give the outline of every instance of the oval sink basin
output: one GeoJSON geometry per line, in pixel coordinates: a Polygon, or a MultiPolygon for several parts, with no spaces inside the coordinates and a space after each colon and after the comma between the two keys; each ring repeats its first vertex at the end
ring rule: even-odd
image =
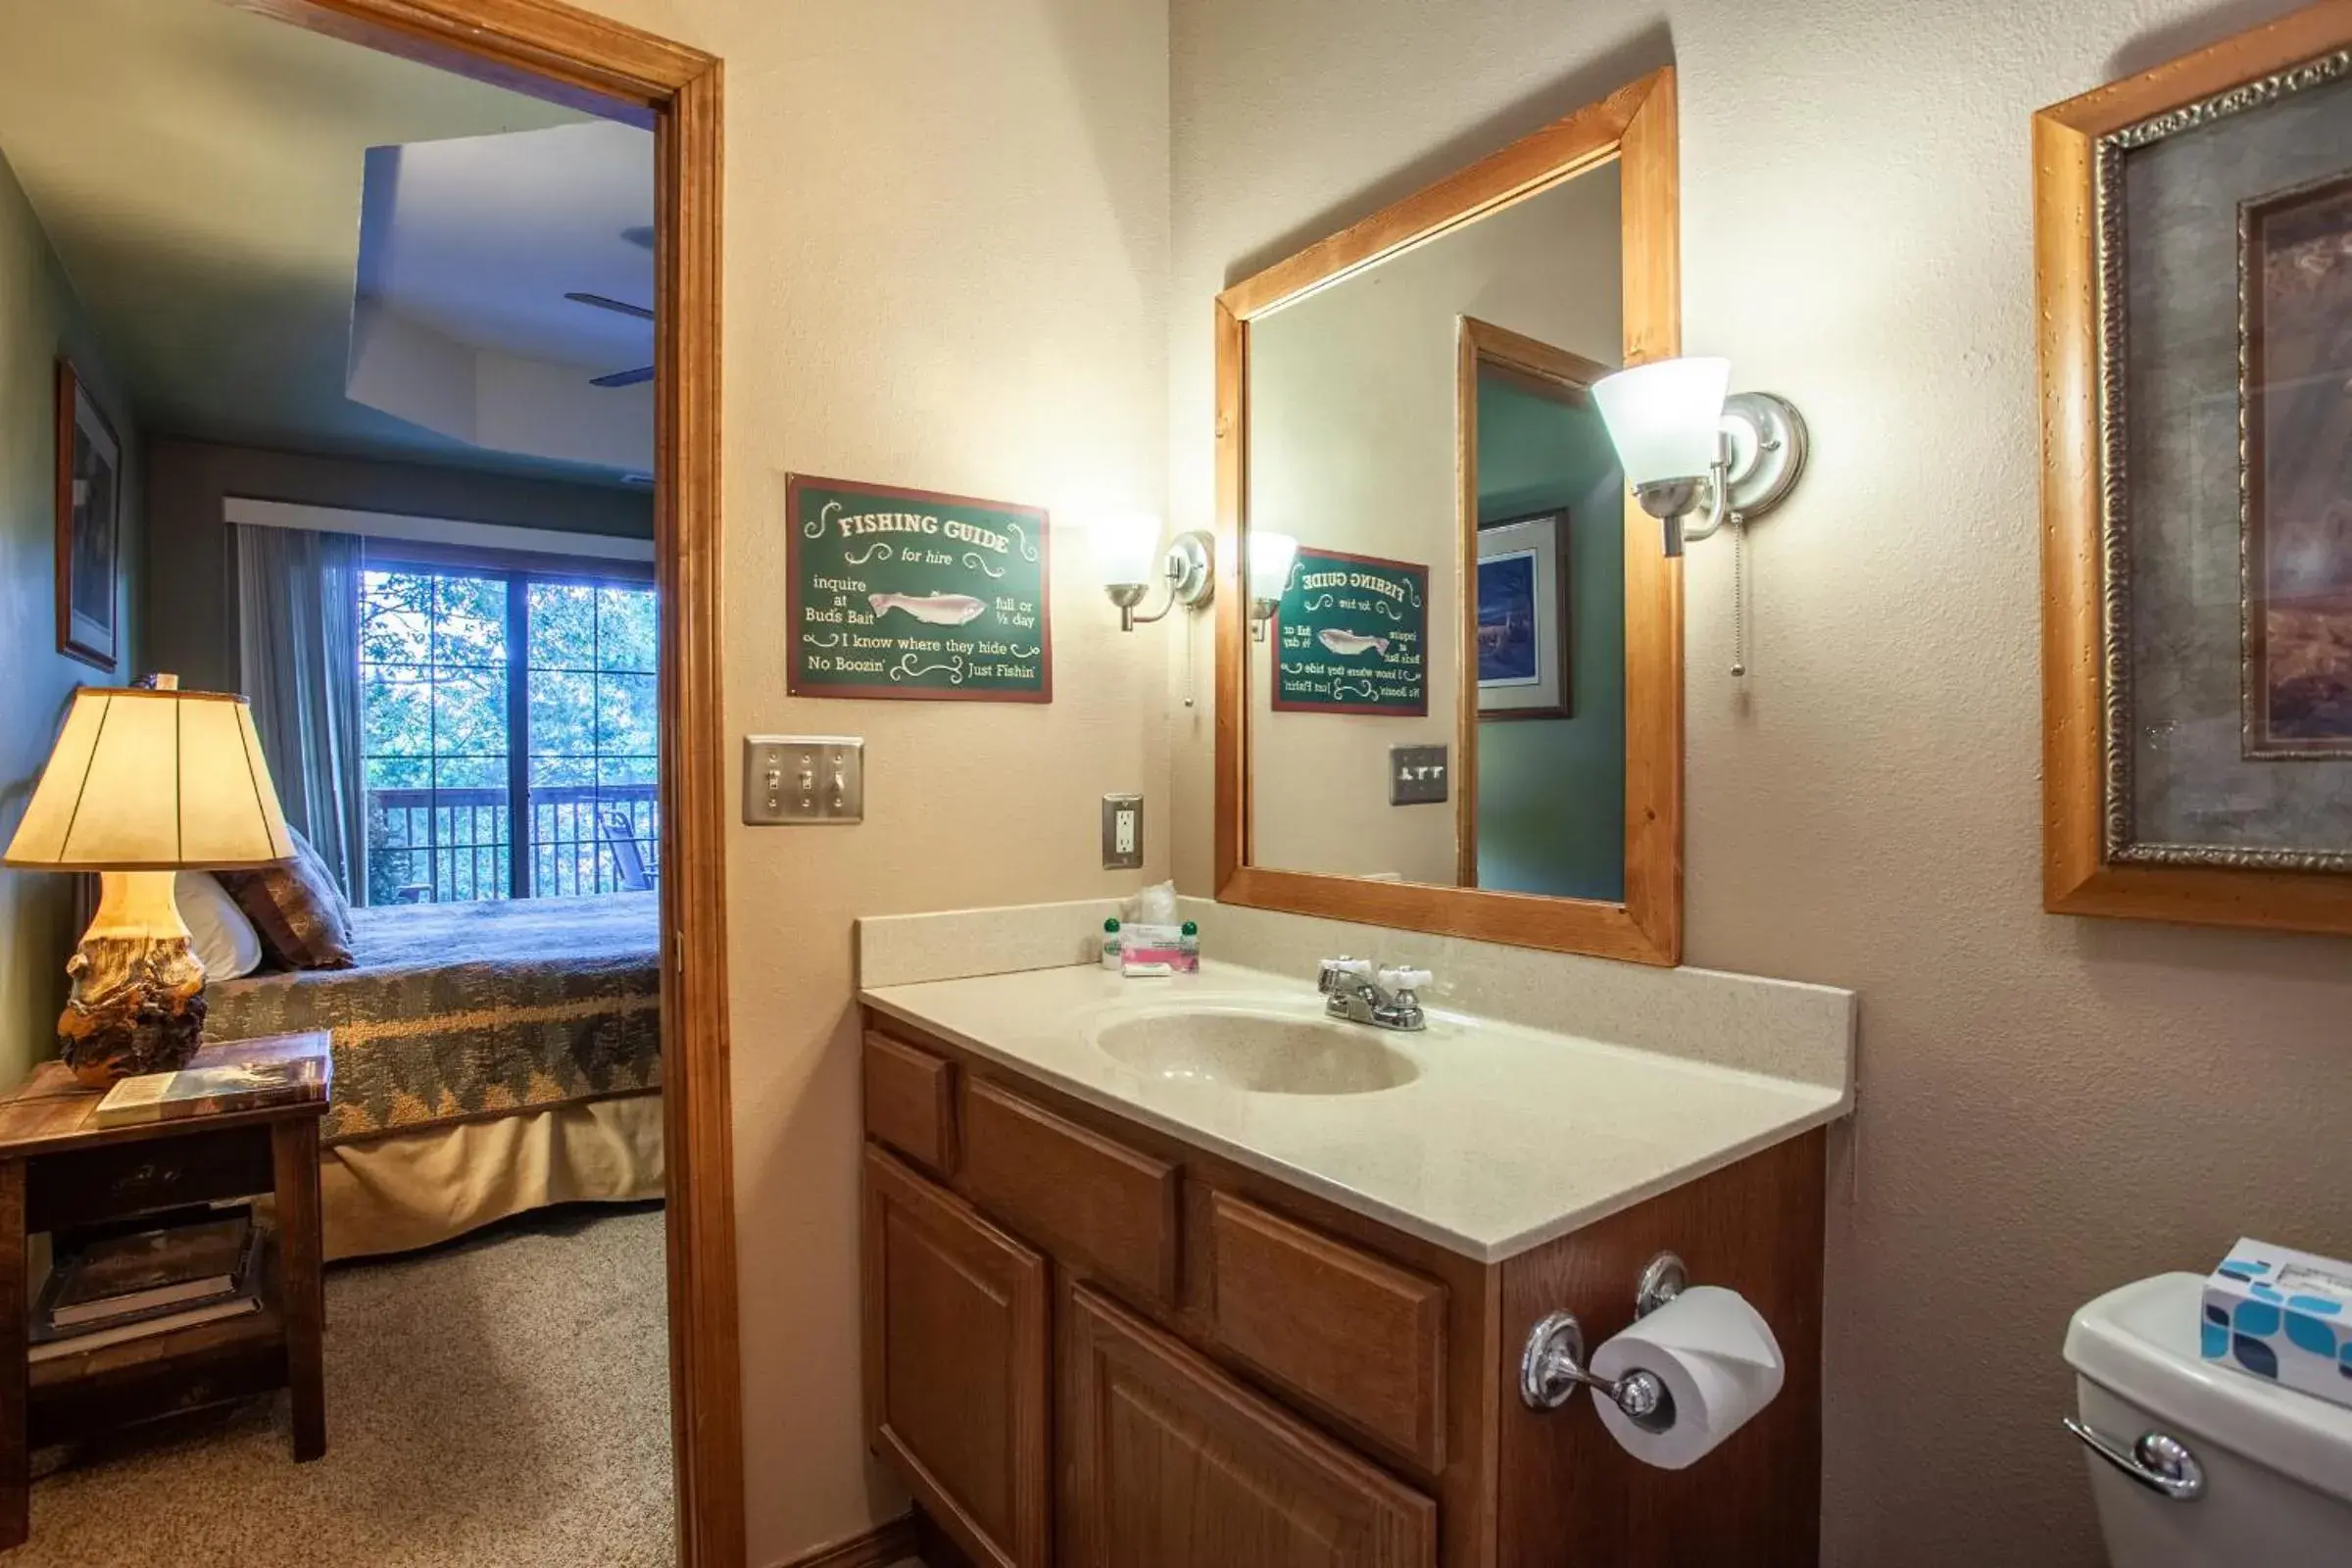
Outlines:
{"type": "Polygon", "coordinates": [[[1156,1014],[1121,1020],[1103,1027],[1095,1039],[1099,1049],[1125,1065],[1157,1078],[1200,1082],[1259,1094],[1337,1096],[1376,1092],[1405,1085],[1419,1076],[1420,1067],[1366,1027],[1267,1014],[1204,1009],[1156,1014]]]}

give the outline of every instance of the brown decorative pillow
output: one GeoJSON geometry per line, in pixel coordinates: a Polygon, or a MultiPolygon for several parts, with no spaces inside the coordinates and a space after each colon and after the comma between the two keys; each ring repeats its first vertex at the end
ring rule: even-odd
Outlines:
{"type": "Polygon", "coordinates": [[[256,870],[222,870],[214,874],[255,925],[269,957],[295,970],[352,968],[356,961],[352,949],[348,906],[320,857],[300,832],[290,830],[297,851],[294,860],[256,870]]]}

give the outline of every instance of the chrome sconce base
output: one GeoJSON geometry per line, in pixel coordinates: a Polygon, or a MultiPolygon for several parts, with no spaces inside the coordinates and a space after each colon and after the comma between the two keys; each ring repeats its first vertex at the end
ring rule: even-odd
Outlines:
{"type": "Polygon", "coordinates": [[[1803,471],[1809,447],[1804,419],[1792,404],[1773,393],[1732,393],[1724,401],[1717,459],[1709,475],[1648,482],[1635,487],[1642,510],[1662,523],[1664,554],[1679,558],[1687,541],[1708,538],[1729,522],[1739,525],[1772,511],[1791,490],[1803,471]]]}
{"type": "Polygon", "coordinates": [[[1214,595],[1214,537],[1204,530],[1191,530],[1174,537],[1164,555],[1162,580],[1168,589],[1168,601],[1155,612],[1138,615],[1137,609],[1147,597],[1150,584],[1106,584],[1105,593],[1120,611],[1122,631],[1131,631],[1138,625],[1159,621],[1179,606],[1194,610],[1208,606],[1214,595]]]}

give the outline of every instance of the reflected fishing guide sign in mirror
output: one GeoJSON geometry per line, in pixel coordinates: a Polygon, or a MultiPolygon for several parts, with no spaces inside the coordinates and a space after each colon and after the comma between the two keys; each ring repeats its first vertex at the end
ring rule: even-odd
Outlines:
{"type": "Polygon", "coordinates": [[[1428,713],[1425,666],[1428,614],[1427,565],[1301,546],[1274,617],[1273,710],[1417,716],[1428,713]]]}
{"type": "Polygon", "coordinates": [[[788,482],[789,690],[802,696],[1044,703],[1052,700],[1048,515],[1045,510],[907,488],[792,474],[788,482]]]}

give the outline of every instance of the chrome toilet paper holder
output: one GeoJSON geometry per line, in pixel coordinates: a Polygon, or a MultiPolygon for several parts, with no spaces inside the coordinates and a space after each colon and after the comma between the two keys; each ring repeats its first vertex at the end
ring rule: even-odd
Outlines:
{"type": "MultiPolygon", "coordinates": [[[[1654,1373],[1640,1368],[1614,1380],[1596,1376],[1588,1369],[1585,1338],[1579,1320],[1569,1311],[1555,1311],[1541,1319],[1532,1330],[1522,1357],[1520,1393],[1526,1405],[1540,1411],[1555,1410],[1570,1399],[1579,1388],[1592,1388],[1610,1399],[1631,1421],[1650,1432],[1662,1432],[1674,1425],[1675,1411],[1671,1393],[1654,1373]]],[[[1675,1299],[1689,1284],[1684,1260],[1672,1251],[1660,1251],[1645,1267],[1637,1286],[1635,1311],[1638,1320],[1675,1299]]]]}

